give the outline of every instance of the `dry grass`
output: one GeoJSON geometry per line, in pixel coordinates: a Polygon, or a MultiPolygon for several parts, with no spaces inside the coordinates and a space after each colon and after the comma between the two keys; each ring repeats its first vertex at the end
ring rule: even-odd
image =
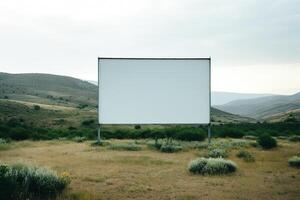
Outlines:
{"type": "MultiPolygon", "coordinates": [[[[300,144],[282,141],[277,149],[266,151],[256,148],[246,149],[255,155],[256,162],[252,163],[247,163],[240,160],[235,155],[238,150],[231,151],[229,158],[238,164],[239,169],[235,174],[227,176],[210,176],[192,175],[188,173],[186,168],[189,161],[196,158],[197,150],[192,150],[180,152],[172,154],[167,154],[149,150],[146,148],[140,151],[118,151],[110,150],[105,147],[91,147],[90,142],[78,143],[63,141],[50,141],[35,142],[25,141],[14,145],[18,148],[12,148],[5,151],[0,151],[0,161],[13,162],[21,160],[49,167],[60,172],[67,171],[71,173],[72,182],[69,191],[60,199],[158,199],[188,200],[199,199],[300,199],[300,170],[288,166],[287,158],[300,153],[300,144]]],[[[128,143],[133,141],[120,141],[128,143]]],[[[109,141],[114,143],[119,141],[109,141]]]]}

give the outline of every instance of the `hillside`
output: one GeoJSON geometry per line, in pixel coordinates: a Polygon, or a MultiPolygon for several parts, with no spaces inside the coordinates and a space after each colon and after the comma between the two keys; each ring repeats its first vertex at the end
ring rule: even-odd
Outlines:
{"type": "Polygon", "coordinates": [[[70,77],[46,74],[14,74],[0,73],[0,98],[4,99],[9,99],[40,103],[55,105],[73,106],[77,106],[80,104],[87,104],[93,106],[97,105],[97,86],[94,85],[85,81],[70,77]]]}
{"type": "Polygon", "coordinates": [[[300,121],[300,109],[296,109],[292,110],[289,111],[285,112],[284,112],[277,114],[269,116],[266,119],[265,117],[265,121],[270,122],[281,122],[286,121],[291,122],[296,121],[300,121]]]}
{"type": "Polygon", "coordinates": [[[245,122],[252,123],[257,121],[253,119],[248,117],[245,117],[237,115],[222,111],[216,108],[212,108],[211,110],[212,120],[211,118],[212,123],[216,124],[225,123],[238,123],[245,122]]]}
{"type": "MultiPolygon", "coordinates": [[[[14,74],[0,73],[0,84],[1,88],[0,93],[0,119],[19,118],[30,124],[33,123],[39,126],[54,127],[61,127],[80,126],[81,122],[85,120],[92,119],[96,122],[97,114],[96,106],[97,104],[97,86],[88,82],[74,78],[63,76],[44,74],[14,74]],[[41,109],[35,110],[34,105],[38,105],[41,109]]],[[[253,122],[254,120],[225,112],[212,108],[212,122],[217,123],[228,123],[253,122]]]]}
{"type": "Polygon", "coordinates": [[[263,97],[270,96],[274,96],[271,94],[261,94],[245,93],[241,93],[223,92],[212,92],[211,99],[212,97],[212,104],[213,106],[217,105],[221,105],[237,100],[251,99],[263,97]]]}
{"type": "Polygon", "coordinates": [[[294,110],[300,109],[300,93],[295,94],[287,96],[283,95],[270,96],[266,97],[244,100],[233,101],[227,104],[216,107],[227,112],[262,120],[266,120],[270,117],[283,114],[288,112],[292,112],[294,110]]]}

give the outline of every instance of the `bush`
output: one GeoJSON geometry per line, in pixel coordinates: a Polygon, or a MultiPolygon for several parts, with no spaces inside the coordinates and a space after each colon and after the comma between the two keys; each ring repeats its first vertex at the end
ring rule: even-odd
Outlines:
{"type": "Polygon", "coordinates": [[[135,124],[134,129],[141,129],[141,125],[136,125],[135,124]]]}
{"type": "Polygon", "coordinates": [[[108,146],[110,143],[107,141],[101,140],[100,142],[96,141],[92,142],[91,145],[92,147],[103,146],[108,146]]]}
{"type": "Polygon", "coordinates": [[[293,142],[300,142],[300,136],[296,135],[294,135],[290,137],[289,140],[293,142]]]}
{"type": "Polygon", "coordinates": [[[6,140],[1,138],[0,139],[0,151],[3,150],[7,150],[11,147],[10,146],[6,140]]]}
{"type": "Polygon", "coordinates": [[[240,150],[237,154],[237,157],[242,158],[244,161],[249,162],[254,162],[255,160],[254,156],[249,152],[244,150],[240,150]]]}
{"type": "Polygon", "coordinates": [[[183,150],[183,146],[178,143],[176,143],[169,139],[164,139],[166,140],[158,141],[160,140],[155,140],[154,144],[153,142],[148,143],[148,147],[152,149],[155,149],[165,153],[172,153],[177,152],[183,150]]]}
{"type": "Polygon", "coordinates": [[[73,138],[73,141],[80,143],[86,141],[87,139],[88,138],[84,137],[77,136],[73,138]]]}
{"type": "Polygon", "coordinates": [[[49,169],[33,166],[29,166],[22,164],[18,164],[8,165],[0,163],[0,194],[1,198],[6,199],[45,199],[54,198],[64,190],[70,182],[70,178],[68,174],[64,173],[59,177],[56,172],[49,169]]]}
{"type": "Polygon", "coordinates": [[[198,128],[184,128],[180,129],[174,129],[175,133],[174,138],[179,140],[188,141],[201,141],[205,140],[206,136],[206,133],[202,131],[198,128]]]}
{"type": "Polygon", "coordinates": [[[225,137],[238,138],[242,138],[244,135],[244,133],[240,130],[236,128],[225,128],[218,130],[219,131],[218,135],[221,137],[225,137]]]}
{"type": "Polygon", "coordinates": [[[162,145],[162,143],[157,140],[154,141],[156,142],[150,142],[146,145],[151,149],[160,150],[160,149],[162,145]]]}
{"type": "Polygon", "coordinates": [[[33,106],[34,110],[40,110],[40,106],[39,105],[35,105],[33,106]]]}
{"type": "Polygon", "coordinates": [[[218,149],[213,149],[209,151],[208,156],[208,157],[215,158],[227,158],[228,156],[228,152],[224,149],[216,148],[218,149]]]}
{"type": "Polygon", "coordinates": [[[285,140],[290,139],[286,136],[278,136],[277,139],[285,140]]]}
{"type": "Polygon", "coordinates": [[[288,161],[289,165],[293,167],[298,167],[299,169],[300,165],[300,156],[295,156],[291,157],[288,161]]]}
{"type": "Polygon", "coordinates": [[[277,147],[277,143],[276,139],[275,139],[268,134],[262,134],[262,136],[261,134],[257,140],[257,143],[265,149],[269,149],[277,147]]]}
{"type": "Polygon", "coordinates": [[[250,135],[246,135],[242,138],[245,139],[252,140],[256,140],[258,138],[256,136],[250,135]]]}
{"type": "Polygon", "coordinates": [[[188,166],[188,170],[192,173],[196,174],[209,175],[219,175],[231,173],[235,172],[237,169],[237,167],[235,163],[229,160],[225,160],[221,158],[198,158],[198,159],[191,161],[188,166]]]}
{"type": "Polygon", "coordinates": [[[181,145],[179,145],[171,143],[165,143],[161,145],[160,150],[161,152],[168,153],[172,153],[180,151],[183,149],[181,145]]]}
{"type": "Polygon", "coordinates": [[[137,151],[141,150],[141,147],[138,145],[130,143],[128,144],[121,143],[119,144],[111,144],[109,147],[109,149],[116,150],[120,150],[133,151],[137,151]]]}
{"type": "Polygon", "coordinates": [[[0,144],[6,144],[8,142],[4,139],[0,138],[0,144]]]}
{"type": "Polygon", "coordinates": [[[95,124],[95,120],[93,119],[88,119],[90,120],[85,120],[81,123],[83,127],[84,126],[90,126],[95,124]]]}

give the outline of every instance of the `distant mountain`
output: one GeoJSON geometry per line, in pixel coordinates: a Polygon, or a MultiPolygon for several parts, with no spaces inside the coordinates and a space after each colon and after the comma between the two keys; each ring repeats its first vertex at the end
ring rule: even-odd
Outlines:
{"type": "MultiPolygon", "coordinates": [[[[46,117],[49,109],[48,122],[55,121],[60,119],[66,117],[65,121],[74,122],[74,116],[77,122],[80,117],[84,115],[85,116],[96,118],[96,112],[95,108],[97,104],[97,86],[86,81],[70,77],[46,74],[40,74],[36,73],[32,74],[16,74],[0,73],[0,100],[0,117],[11,116],[26,118],[28,121],[46,117]],[[40,105],[44,112],[41,117],[38,112],[31,112],[35,104],[40,105]],[[88,104],[89,109],[79,109],[88,104]]],[[[212,108],[212,121],[216,123],[225,123],[252,122],[253,119],[232,114],[212,108]]]]}
{"type": "Polygon", "coordinates": [[[16,100],[26,101],[39,103],[43,103],[55,105],[63,105],[76,106],[80,104],[86,104],[95,106],[97,103],[97,86],[94,85],[86,81],[70,77],[46,74],[31,73],[25,74],[16,74],[0,73],[0,98],[4,98],[16,100]]]}
{"type": "Polygon", "coordinates": [[[228,103],[232,101],[238,100],[251,99],[262,97],[271,96],[273,96],[273,94],[263,94],[245,93],[240,93],[222,92],[212,92],[212,105],[222,105],[228,103]]]}
{"type": "Polygon", "coordinates": [[[300,93],[292,95],[278,95],[265,97],[246,100],[241,100],[233,101],[224,105],[216,106],[217,108],[227,112],[262,120],[264,119],[266,120],[270,117],[293,111],[294,110],[300,109],[300,93]]]}

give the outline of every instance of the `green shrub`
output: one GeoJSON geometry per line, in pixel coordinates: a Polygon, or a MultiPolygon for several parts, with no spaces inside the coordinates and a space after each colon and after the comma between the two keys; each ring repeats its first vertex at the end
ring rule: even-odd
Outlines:
{"type": "Polygon", "coordinates": [[[275,139],[268,134],[262,134],[262,136],[261,134],[257,140],[257,143],[265,149],[269,149],[277,147],[277,143],[276,139],[275,139]]]}
{"type": "Polygon", "coordinates": [[[11,147],[10,146],[6,140],[1,138],[0,139],[0,151],[3,150],[7,150],[11,147]]]}
{"type": "Polygon", "coordinates": [[[172,143],[165,143],[161,145],[160,150],[161,152],[168,153],[172,153],[180,151],[183,149],[181,145],[176,144],[172,143]]]}
{"type": "Polygon", "coordinates": [[[73,141],[80,143],[86,141],[87,139],[88,138],[84,137],[77,136],[73,138],[73,141]]]}
{"type": "Polygon", "coordinates": [[[286,136],[285,136],[278,136],[277,139],[285,140],[290,138],[286,136]]]}
{"type": "Polygon", "coordinates": [[[225,160],[222,158],[198,158],[198,159],[191,161],[188,166],[188,170],[192,173],[196,174],[209,175],[219,175],[231,173],[235,172],[237,169],[237,167],[235,163],[229,160],[225,160]]]}
{"type": "Polygon", "coordinates": [[[120,150],[133,151],[137,151],[141,150],[141,146],[135,144],[129,143],[125,144],[127,143],[121,143],[117,144],[111,144],[109,147],[109,149],[116,150],[120,150]]]}
{"type": "Polygon", "coordinates": [[[81,125],[84,126],[88,126],[95,125],[95,120],[93,119],[90,119],[82,121],[81,125]]]}
{"type": "Polygon", "coordinates": [[[70,178],[68,174],[64,173],[59,177],[56,172],[49,169],[32,166],[28,166],[23,164],[19,164],[7,165],[0,162],[0,197],[4,199],[45,199],[54,198],[64,190],[70,182],[70,178]]]}
{"type": "Polygon", "coordinates": [[[213,149],[208,152],[208,157],[215,158],[226,158],[228,157],[228,153],[225,149],[215,148],[217,149],[213,149]]]}
{"type": "Polygon", "coordinates": [[[4,139],[0,138],[0,144],[6,144],[8,142],[4,139]]]}
{"type": "Polygon", "coordinates": [[[136,125],[135,124],[134,129],[141,129],[141,125],[136,125]]]}
{"type": "Polygon", "coordinates": [[[170,139],[165,139],[165,140],[158,141],[160,140],[155,140],[155,142],[152,142],[148,143],[148,147],[152,149],[158,150],[165,153],[172,153],[177,152],[183,150],[183,148],[181,144],[173,141],[170,139]]]}
{"type": "Polygon", "coordinates": [[[178,140],[189,141],[201,141],[205,140],[206,136],[206,133],[200,129],[196,128],[182,128],[180,129],[175,130],[174,128],[175,132],[174,138],[178,140]]]}
{"type": "Polygon", "coordinates": [[[255,141],[253,141],[248,144],[253,147],[258,147],[259,146],[257,142],[255,141]]]}
{"type": "Polygon", "coordinates": [[[34,110],[40,110],[40,106],[39,105],[35,105],[33,106],[34,110]]]}
{"type": "Polygon", "coordinates": [[[252,140],[256,140],[258,138],[256,136],[250,135],[246,135],[242,138],[245,139],[252,140]]]}
{"type": "Polygon", "coordinates": [[[154,141],[156,142],[151,142],[147,143],[147,146],[151,149],[160,150],[160,149],[162,145],[162,143],[157,140],[154,141]]]}
{"type": "Polygon", "coordinates": [[[255,160],[254,156],[249,152],[245,150],[241,150],[237,153],[237,157],[242,158],[244,161],[249,162],[254,162],[255,160]]]}
{"type": "Polygon", "coordinates": [[[300,165],[300,156],[295,156],[291,157],[288,161],[289,165],[293,167],[298,167],[299,169],[300,165]]]}
{"type": "Polygon", "coordinates": [[[91,146],[95,147],[100,146],[107,146],[111,144],[107,141],[105,141],[101,140],[100,142],[96,141],[92,142],[91,145],[91,146]]]}
{"type": "Polygon", "coordinates": [[[300,142],[300,136],[296,135],[292,135],[294,136],[289,137],[289,140],[293,142],[300,142]]]}

